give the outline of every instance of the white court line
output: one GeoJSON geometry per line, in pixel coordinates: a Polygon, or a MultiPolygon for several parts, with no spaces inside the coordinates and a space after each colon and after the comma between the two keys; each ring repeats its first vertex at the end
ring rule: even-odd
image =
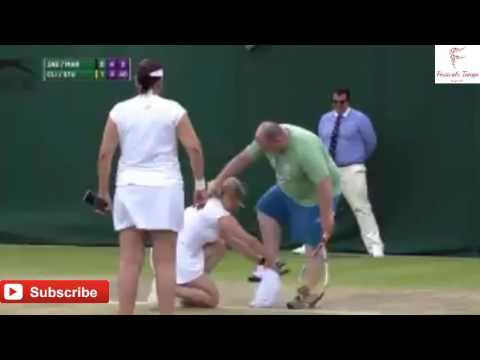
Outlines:
{"type": "MultiPolygon", "coordinates": [[[[137,302],[136,305],[140,306],[153,305],[151,306],[155,305],[150,303],[151,302],[142,301],[144,302],[137,302]]],[[[111,301],[110,300],[109,305],[119,305],[119,302],[117,301],[111,301]]]]}
{"type": "Polygon", "coordinates": [[[373,316],[382,315],[381,313],[371,312],[350,311],[336,310],[323,310],[319,309],[305,310],[293,310],[272,308],[262,309],[255,309],[248,307],[242,307],[226,306],[221,308],[221,309],[237,311],[244,311],[248,310],[253,311],[263,311],[275,313],[301,314],[324,315],[342,315],[346,316],[353,315],[373,316]]]}
{"type": "MultiPolygon", "coordinates": [[[[234,306],[222,306],[215,310],[240,311],[251,311],[254,315],[255,311],[264,312],[270,312],[273,314],[288,314],[295,315],[293,314],[327,315],[350,316],[379,316],[383,315],[382,313],[372,312],[355,311],[335,310],[323,310],[319,309],[315,310],[293,310],[273,308],[269,309],[256,309],[248,307],[234,306]]],[[[148,302],[145,301],[141,302],[137,302],[136,305],[140,306],[155,305],[148,302]]],[[[118,301],[110,301],[108,305],[119,305],[118,301]]]]}

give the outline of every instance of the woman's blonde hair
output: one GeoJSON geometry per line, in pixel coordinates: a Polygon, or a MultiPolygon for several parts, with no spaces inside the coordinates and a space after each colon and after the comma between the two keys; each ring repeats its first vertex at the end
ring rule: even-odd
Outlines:
{"type": "MultiPolygon", "coordinates": [[[[247,194],[246,188],[244,184],[238,179],[234,177],[230,177],[223,182],[221,189],[221,194],[218,196],[221,197],[227,193],[232,193],[236,195],[240,200],[244,199],[247,194]]],[[[208,183],[208,187],[210,188],[213,182],[214,181],[212,181],[208,183]]]]}
{"type": "Polygon", "coordinates": [[[238,199],[243,199],[246,195],[247,194],[246,189],[243,183],[238,179],[234,177],[232,177],[225,180],[222,186],[222,193],[234,193],[240,198],[238,199]]]}

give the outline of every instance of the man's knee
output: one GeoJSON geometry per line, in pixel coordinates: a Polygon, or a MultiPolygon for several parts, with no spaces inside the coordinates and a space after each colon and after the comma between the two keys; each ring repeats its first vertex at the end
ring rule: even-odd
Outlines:
{"type": "Polygon", "coordinates": [[[262,210],[257,210],[257,219],[260,224],[261,227],[266,225],[280,228],[282,227],[282,223],[276,218],[261,211],[262,210]]]}

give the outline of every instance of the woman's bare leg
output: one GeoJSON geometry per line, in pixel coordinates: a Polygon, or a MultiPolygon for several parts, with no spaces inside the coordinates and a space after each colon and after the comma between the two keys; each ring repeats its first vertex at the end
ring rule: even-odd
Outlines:
{"type": "Polygon", "coordinates": [[[172,315],[175,311],[175,299],[176,277],[176,247],[177,233],[166,231],[157,231],[151,233],[153,244],[153,264],[154,262],[158,303],[160,312],[163,315],[172,315]]]}
{"type": "Polygon", "coordinates": [[[119,282],[119,315],[133,315],[135,309],[138,287],[138,282],[143,266],[145,252],[144,243],[145,234],[138,230],[131,229],[120,232],[120,259],[119,282]]]}
{"type": "Polygon", "coordinates": [[[208,245],[204,248],[205,254],[205,273],[210,274],[216,267],[225,256],[227,251],[226,241],[220,238],[216,242],[208,245]]]}
{"type": "Polygon", "coordinates": [[[176,296],[183,300],[184,304],[190,307],[207,308],[215,308],[219,306],[220,296],[218,290],[214,282],[207,275],[203,275],[198,279],[190,283],[183,286],[177,286],[176,296]]]}
{"type": "MultiPolygon", "coordinates": [[[[226,243],[223,239],[219,239],[215,242],[205,247],[205,271],[207,274],[214,270],[215,268],[224,257],[227,251],[226,243]]],[[[199,289],[195,289],[183,291],[181,286],[178,291],[181,294],[186,294],[184,297],[198,299],[194,302],[203,303],[210,303],[211,296],[203,291],[199,289]]],[[[157,305],[157,288],[155,276],[154,276],[148,301],[152,305],[157,305]]],[[[151,266],[154,273],[155,273],[155,267],[153,264],[153,249],[152,251],[151,262],[151,266]]]]}

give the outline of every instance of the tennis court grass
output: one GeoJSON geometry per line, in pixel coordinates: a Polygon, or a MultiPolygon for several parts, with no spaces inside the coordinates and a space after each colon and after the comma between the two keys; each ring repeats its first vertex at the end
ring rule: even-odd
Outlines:
{"type": "MultiPolygon", "coordinates": [[[[480,260],[468,258],[406,257],[388,257],[384,259],[373,259],[362,256],[353,256],[331,255],[331,268],[332,286],[362,288],[449,289],[480,289],[480,260]]],[[[99,248],[32,246],[0,246],[0,278],[53,278],[114,278],[117,272],[118,248],[99,248]]],[[[244,281],[253,268],[251,263],[231,252],[215,272],[215,278],[224,281],[244,281]]],[[[304,258],[288,253],[282,253],[292,271],[286,278],[286,283],[295,283],[304,258]]],[[[151,275],[148,264],[145,268],[145,276],[151,275]]]]}

